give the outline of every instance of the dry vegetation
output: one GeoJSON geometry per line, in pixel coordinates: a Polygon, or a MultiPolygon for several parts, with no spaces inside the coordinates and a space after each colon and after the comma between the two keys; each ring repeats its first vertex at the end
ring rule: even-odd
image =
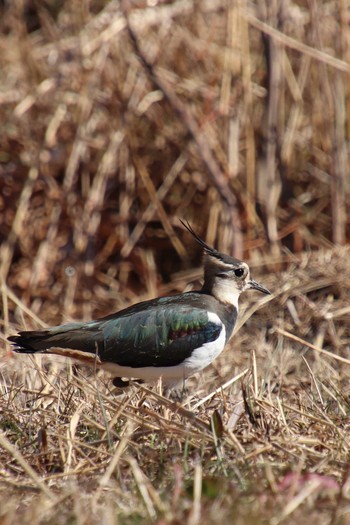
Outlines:
{"type": "Polygon", "coordinates": [[[350,519],[350,387],[350,315],[349,184],[349,91],[350,53],[349,6],[347,1],[248,2],[175,0],[150,4],[95,0],[14,0],[0,3],[0,266],[2,309],[0,368],[0,524],[132,524],[303,523],[346,524],[350,519]],[[64,361],[11,354],[5,337],[17,329],[97,317],[137,301],[198,286],[201,253],[181,227],[177,217],[185,217],[210,244],[250,261],[255,276],[275,293],[272,300],[245,294],[239,323],[245,325],[213,366],[189,382],[189,392],[181,402],[163,397],[161,386],[134,386],[119,396],[106,377],[64,361]]]}

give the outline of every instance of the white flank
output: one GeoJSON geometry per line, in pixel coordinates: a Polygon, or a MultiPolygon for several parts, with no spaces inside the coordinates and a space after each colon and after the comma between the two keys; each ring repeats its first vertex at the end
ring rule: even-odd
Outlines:
{"type": "Polygon", "coordinates": [[[208,343],[204,343],[204,345],[194,350],[191,356],[184,361],[183,366],[192,374],[201,370],[208,366],[214,359],[220,355],[224,348],[226,340],[226,332],[225,327],[216,313],[208,312],[208,317],[209,321],[221,326],[221,331],[219,337],[213,341],[208,343]]]}

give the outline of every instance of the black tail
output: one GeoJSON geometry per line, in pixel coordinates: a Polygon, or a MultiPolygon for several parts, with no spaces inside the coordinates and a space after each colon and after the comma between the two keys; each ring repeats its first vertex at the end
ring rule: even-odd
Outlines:
{"type": "Polygon", "coordinates": [[[21,353],[30,353],[45,352],[54,347],[65,349],[72,349],[87,352],[96,353],[96,345],[100,344],[102,335],[97,326],[92,327],[88,324],[72,323],[71,324],[63,325],[44,330],[30,331],[20,331],[17,335],[11,336],[7,339],[13,344],[13,351],[21,353]]]}
{"type": "Polygon", "coordinates": [[[26,353],[34,353],[44,351],[50,347],[47,340],[50,336],[50,332],[47,330],[43,331],[20,331],[17,335],[8,337],[8,339],[13,345],[13,349],[15,352],[26,353]]]}

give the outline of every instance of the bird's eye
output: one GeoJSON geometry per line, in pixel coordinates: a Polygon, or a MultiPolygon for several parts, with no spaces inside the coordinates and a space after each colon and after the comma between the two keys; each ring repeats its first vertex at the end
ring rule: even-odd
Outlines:
{"type": "Polygon", "coordinates": [[[234,273],[236,277],[242,277],[244,273],[244,269],[243,268],[239,268],[235,270],[234,269],[234,273]]]}

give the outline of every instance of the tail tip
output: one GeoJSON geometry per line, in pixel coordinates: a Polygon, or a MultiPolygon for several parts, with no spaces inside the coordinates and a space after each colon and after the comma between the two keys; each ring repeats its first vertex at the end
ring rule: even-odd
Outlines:
{"type": "Polygon", "coordinates": [[[12,349],[13,351],[19,353],[35,353],[36,351],[35,349],[26,344],[23,337],[19,334],[10,336],[6,339],[11,343],[12,349]]]}

